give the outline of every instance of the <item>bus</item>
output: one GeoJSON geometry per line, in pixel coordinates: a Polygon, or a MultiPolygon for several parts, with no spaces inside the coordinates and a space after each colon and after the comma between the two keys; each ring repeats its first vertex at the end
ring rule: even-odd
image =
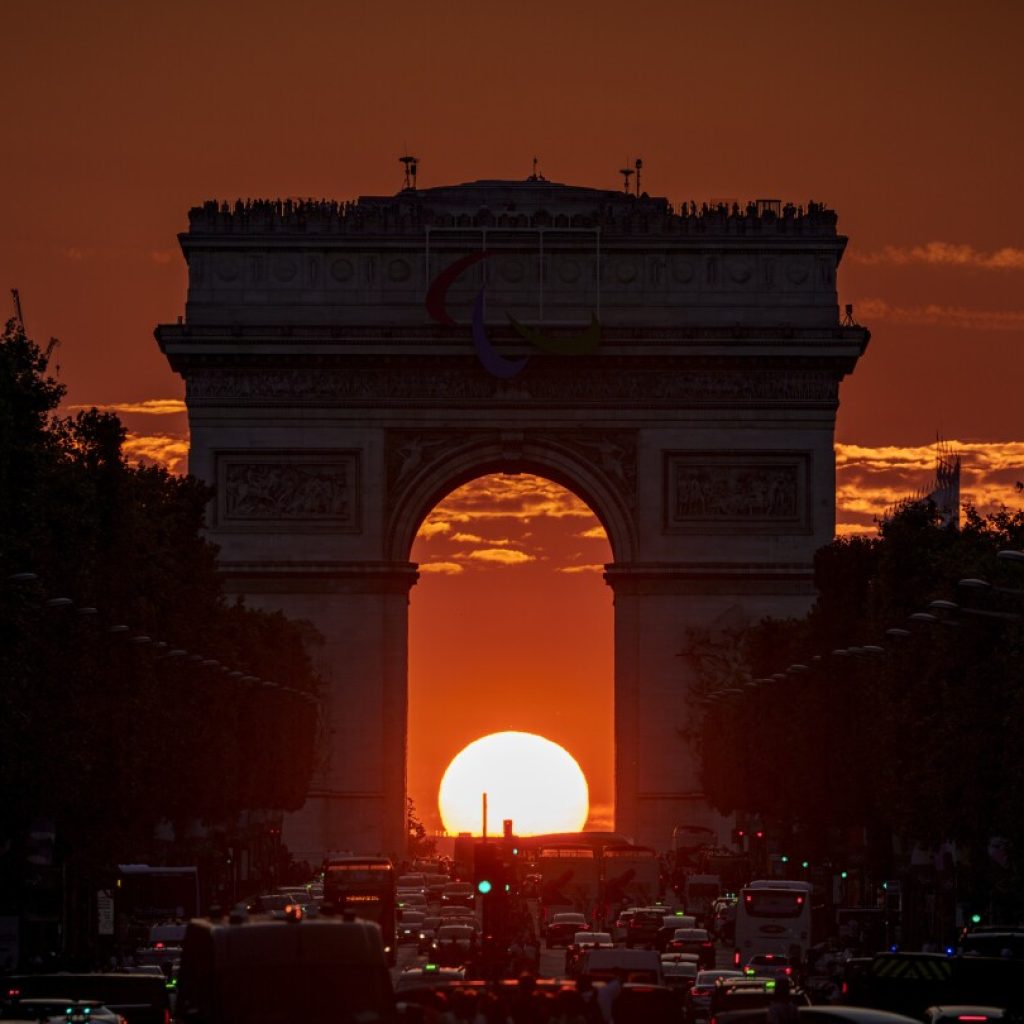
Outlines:
{"type": "Polygon", "coordinates": [[[598,907],[600,884],[600,863],[597,848],[587,845],[562,845],[543,846],[537,853],[537,867],[541,876],[541,919],[546,921],[551,913],[562,911],[581,911],[591,922],[598,907]]]}
{"type": "Polygon", "coordinates": [[[646,906],[653,905],[661,896],[661,867],[656,853],[652,848],[626,845],[605,846],[602,851],[603,899],[606,920],[613,921],[624,907],[646,906]]]}
{"type": "Polygon", "coordinates": [[[759,880],[751,882],[741,890],[736,912],[734,964],[743,966],[753,955],[767,953],[786,955],[801,960],[812,943],[812,886],[810,882],[791,880],[759,880]]]}
{"type": "Polygon", "coordinates": [[[397,955],[396,932],[396,895],[394,866],[388,858],[375,856],[350,856],[328,857],[323,864],[323,907],[326,912],[339,914],[348,912],[360,919],[374,922],[379,926],[388,962],[393,965],[397,955]]]}
{"type": "Polygon", "coordinates": [[[157,923],[169,919],[187,919],[198,915],[200,910],[200,894],[197,866],[153,866],[145,864],[120,864],[118,868],[115,898],[118,913],[124,913],[129,920],[147,924],[157,923]]]}

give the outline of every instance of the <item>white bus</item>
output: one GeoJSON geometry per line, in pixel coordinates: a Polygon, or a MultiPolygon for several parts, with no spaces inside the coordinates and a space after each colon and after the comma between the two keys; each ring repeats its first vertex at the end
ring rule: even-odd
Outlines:
{"type": "Polygon", "coordinates": [[[808,882],[792,880],[761,880],[751,882],[741,890],[737,906],[734,963],[741,966],[756,954],[771,953],[803,958],[812,941],[812,885],[808,882]]]}

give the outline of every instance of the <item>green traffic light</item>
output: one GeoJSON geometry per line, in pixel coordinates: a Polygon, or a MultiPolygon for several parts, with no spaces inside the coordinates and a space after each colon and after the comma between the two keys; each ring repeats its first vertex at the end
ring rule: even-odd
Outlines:
{"type": "Polygon", "coordinates": [[[477,886],[477,890],[482,894],[486,894],[492,891],[492,885],[490,881],[486,880],[481,880],[477,886]]]}
{"type": "Polygon", "coordinates": [[[805,869],[809,868],[809,861],[804,860],[801,864],[801,868],[805,869]]]}
{"type": "Polygon", "coordinates": [[[848,872],[844,870],[845,871],[842,871],[840,875],[841,879],[846,880],[848,877],[848,872]]]}
{"type": "Polygon", "coordinates": [[[782,855],[780,859],[783,864],[788,863],[789,859],[788,855],[782,855]]]}
{"type": "Polygon", "coordinates": [[[982,916],[976,913],[971,915],[971,922],[976,925],[981,923],[982,916]]]}

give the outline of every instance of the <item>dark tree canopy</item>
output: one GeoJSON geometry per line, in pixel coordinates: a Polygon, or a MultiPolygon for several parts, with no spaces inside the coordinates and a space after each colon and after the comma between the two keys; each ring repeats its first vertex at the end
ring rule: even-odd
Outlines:
{"type": "Polygon", "coordinates": [[[857,825],[897,834],[911,842],[936,843],[950,838],[983,849],[992,835],[1006,836],[1017,850],[1024,849],[1024,762],[1016,750],[1024,725],[1024,565],[996,557],[999,551],[1024,548],[1024,512],[1004,510],[984,517],[969,507],[960,530],[941,525],[931,506],[908,502],[882,523],[877,537],[838,539],[817,553],[815,568],[819,597],[806,619],[769,620],[727,636],[691,635],[689,653],[699,675],[694,709],[701,724],[691,735],[701,752],[705,790],[717,808],[821,830],[857,825]],[[990,588],[957,586],[965,577],[988,580],[990,588]],[[910,620],[910,616],[927,610],[936,621],[910,620]],[[952,601],[958,608],[930,607],[933,601],[952,601]],[[892,627],[909,635],[888,634],[892,627]]]}
{"type": "Polygon", "coordinates": [[[122,448],[126,431],[116,416],[92,410],[69,418],[56,415],[65,388],[48,375],[47,358],[12,320],[0,339],[0,807],[0,842],[19,834],[33,817],[52,817],[63,835],[76,837],[75,853],[90,861],[144,854],[158,820],[228,822],[247,809],[294,809],[301,805],[312,773],[319,683],[308,649],[317,639],[311,627],[225,600],[216,571],[216,549],[202,537],[204,510],[212,492],[198,480],[126,463],[122,448]]]}

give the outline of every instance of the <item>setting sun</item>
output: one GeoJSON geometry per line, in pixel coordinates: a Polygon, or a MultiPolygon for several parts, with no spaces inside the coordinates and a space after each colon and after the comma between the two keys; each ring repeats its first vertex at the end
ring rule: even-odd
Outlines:
{"type": "Polygon", "coordinates": [[[487,829],[489,834],[501,834],[503,820],[511,818],[516,835],[528,835],[582,830],[589,812],[589,798],[587,781],[576,760],[561,746],[536,734],[510,731],[485,736],[467,745],[450,763],[441,781],[438,798],[440,813],[448,833],[468,832],[479,834],[482,814],[482,793],[488,796],[487,829]]]}

